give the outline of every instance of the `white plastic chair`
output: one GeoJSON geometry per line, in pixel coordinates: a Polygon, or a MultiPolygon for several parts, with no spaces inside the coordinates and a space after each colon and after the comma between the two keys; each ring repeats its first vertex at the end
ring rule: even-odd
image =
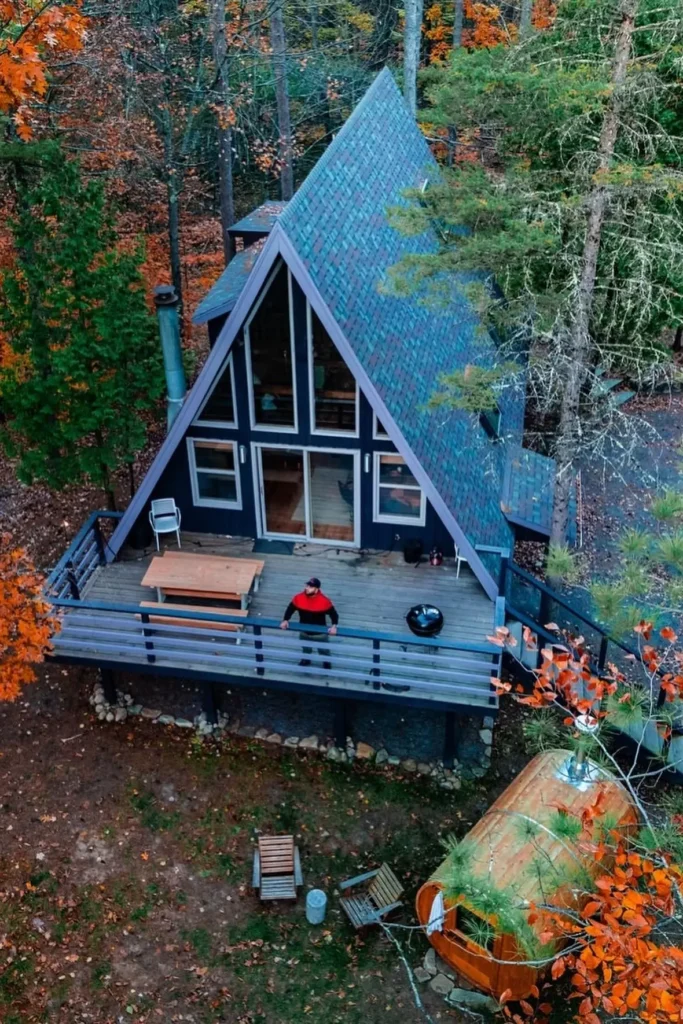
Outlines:
{"type": "Polygon", "coordinates": [[[173,498],[152,500],[149,516],[149,521],[155,536],[157,551],[160,551],[159,535],[175,531],[179,549],[181,546],[180,535],[181,513],[177,507],[173,498]]]}
{"type": "Polygon", "coordinates": [[[466,558],[460,554],[459,549],[456,544],[455,548],[456,570],[456,579],[459,579],[461,566],[463,564],[468,564],[466,558]]]}

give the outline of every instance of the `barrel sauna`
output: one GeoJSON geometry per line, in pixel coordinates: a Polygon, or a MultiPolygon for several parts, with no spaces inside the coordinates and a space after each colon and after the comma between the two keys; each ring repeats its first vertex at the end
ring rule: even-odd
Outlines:
{"type": "MultiPolygon", "coordinates": [[[[601,797],[601,815],[613,827],[631,829],[638,824],[637,812],[626,790],[612,775],[587,761],[580,765],[570,751],[554,750],[537,754],[463,839],[474,852],[467,868],[472,874],[492,881],[497,888],[513,893],[523,902],[538,904],[545,900],[537,874],[531,868],[532,862],[539,854],[563,870],[574,860],[568,844],[541,829],[530,839],[524,836],[520,823],[527,817],[544,825],[561,806],[578,818],[601,797]]],[[[444,899],[443,929],[427,936],[440,957],[470,983],[497,998],[509,988],[512,999],[525,998],[538,981],[540,972],[529,966],[498,962],[525,959],[512,934],[495,933],[486,949],[473,940],[467,925],[488,923],[495,930],[495,920],[487,921],[460,897],[453,895],[444,899]]],[[[448,870],[448,856],[416,894],[417,917],[424,927],[428,924],[435,897],[444,887],[438,880],[448,870]]],[[[567,893],[555,892],[553,899],[557,904],[572,905],[572,896],[567,893]]],[[[540,934],[547,926],[540,916],[535,927],[540,934]]],[[[590,859],[586,859],[585,868],[597,870],[590,859]]]]}

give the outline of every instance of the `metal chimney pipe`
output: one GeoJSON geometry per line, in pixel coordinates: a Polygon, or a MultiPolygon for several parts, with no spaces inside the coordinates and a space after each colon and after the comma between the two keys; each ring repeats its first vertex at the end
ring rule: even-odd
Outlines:
{"type": "Polygon", "coordinates": [[[154,288],[154,300],[158,316],[167,390],[167,431],[171,427],[180,410],[186,394],[186,382],[182,359],[178,305],[179,301],[173,285],[161,285],[154,288]]]}

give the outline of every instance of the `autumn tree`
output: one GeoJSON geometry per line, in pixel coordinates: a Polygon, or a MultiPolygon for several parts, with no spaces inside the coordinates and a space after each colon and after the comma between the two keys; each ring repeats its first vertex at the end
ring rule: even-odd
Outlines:
{"type": "Polygon", "coordinates": [[[50,636],[54,632],[55,624],[51,619],[48,606],[42,598],[42,578],[35,570],[25,551],[15,546],[10,535],[4,532],[0,537],[0,701],[11,701],[16,699],[24,686],[35,680],[34,666],[42,661],[49,647],[50,636]]]}
{"type": "MultiPolygon", "coordinates": [[[[653,800],[653,788],[666,769],[663,763],[642,758],[646,734],[669,736],[683,696],[683,654],[675,631],[665,626],[655,643],[651,624],[642,621],[634,631],[639,655],[620,668],[610,663],[599,673],[586,642],[551,623],[545,624],[539,665],[530,691],[498,679],[494,685],[532,712],[523,725],[528,740],[538,748],[573,746],[575,777],[594,789],[594,798],[579,818],[563,805],[539,808],[539,817],[520,821],[520,843],[531,846],[530,870],[541,879],[542,906],[530,905],[510,887],[469,874],[467,846],[453,841],[445,879],[446,894],[467,894],[468,904],[490,922],[481,927],[515,933],[521,959],[547,969],[550,978],[532,991],[533,1000],[505,1008],[506,1015],[518,1024],[528,1019],[545,1022],[555,1006],[555,984],[566,975],[578,1022],[590,1024],[626,1015],[647,1024],[678,1020],[683,1010],[683,832],[680,814],[683,803],[676,794],[653,800]],[[605,785],[625,788],[637,813],[639,826],[624,830],[605,813],[605,785]],[[532,853],[540,835],[553,837],[567,854],[565,868],[544,860],[540,843],[536,859],[532,853]],[[630,749],[614,738],[626,732],[635,740],[630,749]]],[[[490,639],[515,659],[517,644],[503,626],[490,639]]],[[[525,638],[529,650],[538,640],[528,629],[525,638]]],[[[473,939],[485,948],[484,935],[473,939]]]]}
{"type": "Polygon", "coordinates": [[[122,465],[128,465],[132,485],[132,463],[147,438],[147,420],[164,385],[154,317],[148,308],[140,268],[143,255],[139,247],[128,252],[120,249],[99,182],[82,183],[78,165],[53,152],[41,161],[37,177],[18,187],[17,212],[11,224],[15,263],[0,275],[5,300],[0,309],[0,325],[10,357],[0,371],[0,400],[5,418],[0,438],[6,453],[17,460],[18,477],[28,484],[39,479],[58,489],[86,478],[104,489],[110,507],[115,507],[113,473],[122,465]]]}
{"type": "Polygon", "coordinates": [[[57,0],[52,0],[39,4],[26,0],[3,0],[0,4],[0,114],[11,114],[19,137],[28,139],[31,135],[31,105],[43,99],[48,89],[48,65],[51,55],[58,56],[81,49],[85,36],[87,23],[81,12],[81,2],[62,3],[57,0]]]}
{"type": "MultiPolygon", "coordinates": [[[[683,40],[683,24],[671,0],[662,6],[654,0],[565,0],[552,27],[511,46],[454,55],[449,67],[424,73],[430,105],[423,118],[442,126],[458,125],[459,153],[467,157],[453,174],[414,198],[413,208],[394,211],[393,219],[403,230],[417,232],[434,223],[441,246],[437,253],[408,259],[395,272],[397,288],[443,288],[443,272],[472,298],[487,325],[498,330],[502,363],[512,350],[528,355],[528,383],[539,420],[547,425],[542,442],[557,464],[552,532],[555,543],[564,541],[575,463],[612,433],[631,439],[621,447],[626,455],[636,447],[637,437],[600,382],[606,368],[617,367],[638,389],[666,370],[667,354],[660,340],[664,329],[683,322],[683,179],[680,161],[680,66],[671,56],[683,40]],[[456,283],[463,271],[470,285],[456,283]]],[[[463,396],[461,384],[448,379],[446,366],[440,400],[457,406],[463,396]]],[[[500,386],[523,386],[521,380],[502,380],[500,386]]]]}

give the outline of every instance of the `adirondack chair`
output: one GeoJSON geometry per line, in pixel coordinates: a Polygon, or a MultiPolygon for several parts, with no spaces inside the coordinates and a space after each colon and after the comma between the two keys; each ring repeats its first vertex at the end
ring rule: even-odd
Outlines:
{"type": "Polygon", "coordinates": [[[260,836],[258,842],[258,847],[254,854],[252,884],[253,888],[259,890],[260,900],[297,899],[297,887],[303,885],[303,879],[298,848],[294,844],[294,837],[290,836],[260,836]]]}
{"type": "Polygon", "coordinates": [[[339,884],[340,891],[346,890],[368,882],[363,891],[356,895],[343,896],[340,900],[343,909],[356,929],[377,923],[394,910],[401,906],[402,902],[399,898],[403,892],[403,888],[388,864],[383,863],[380,868],[360,875],[339,884]]]}

